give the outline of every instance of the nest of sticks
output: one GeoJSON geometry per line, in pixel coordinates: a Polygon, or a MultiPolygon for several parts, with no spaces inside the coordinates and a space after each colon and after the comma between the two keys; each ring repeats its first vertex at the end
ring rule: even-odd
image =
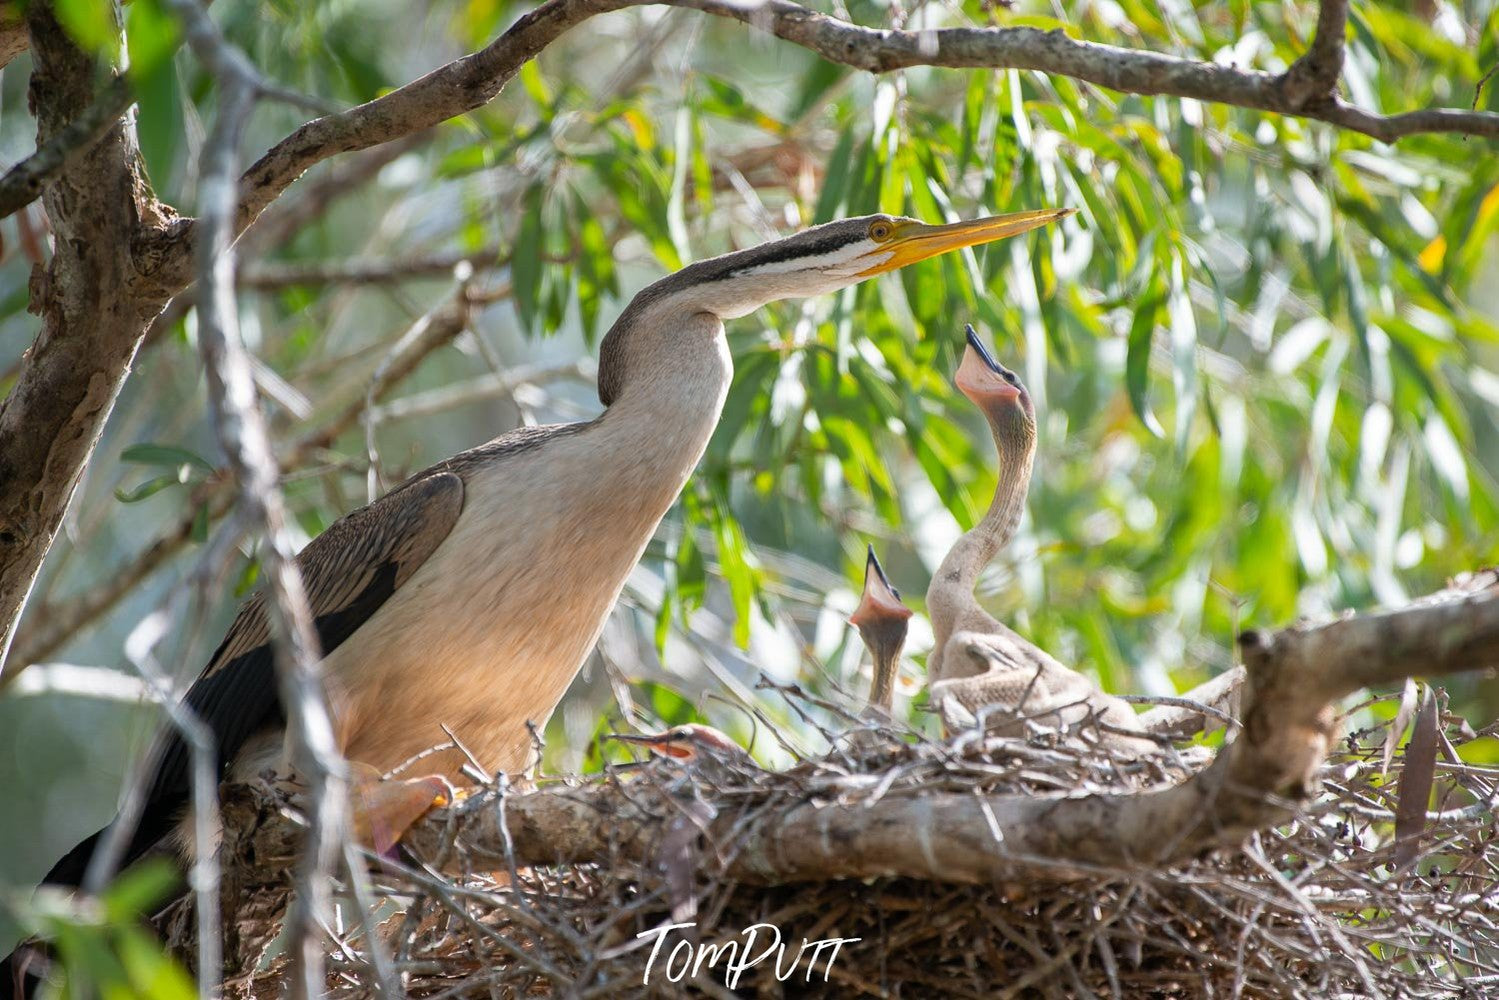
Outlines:
{"type": "MultiPolygon", "coordinates": [[[[374,935],[348,919],[332,952],[328,993],[334,997],[373,995],[381,981],[413,997],[838,996],[842,997],[1492,997],[1499,988],[1499,855],[1495,815],[1499,768],[1463,763],[1462,745],[1499,732],[1499,724],[1477,733],[1460,720],[1432,712],[1437,724],[1395,747],[1411,713],[1394,698],[1364,703],[1344,718],[1345,732],[1320,770],[1320,788],[1281,825],[1255,834],[1240,849],[1221,849],[1172,868],[1093,869],[1032,858],[1025,876],[995,884],[968,885],[905,877],[754,885],[724,876],[736,846],[730,832],[811,800],[852,804],[961,791],[1033,795],[1143,790],[1179,782],[1213,755],[1202,745],[1172,750],[1144,760],[1120,759],[1077,739],[984,740],[971,733],[942,744],[867,725],[827,757],[775,773],[710,760],[690,767],[662,758],[555,789],[586,792],[608,784],[659,819],[649,851],[622,842],[612,861],[547,865],[465,859],[461,839],[372,867],[373,889],[381,898],[374,935]],[[1431,789],[1415,813],[1406,786],[1431,789]]],[[[273,938],[286,892],[281,866],[262,849],[259,865],[273,873],[252,889],[236,882],[240,913],[230,948],[273,938]]],[[[283,985],[284,961],[255,948],[228,995],[277,996],[283,985]]],[[[492,788],[469,799],[463,810],[504,810],[504,791],[492,788]]]]}

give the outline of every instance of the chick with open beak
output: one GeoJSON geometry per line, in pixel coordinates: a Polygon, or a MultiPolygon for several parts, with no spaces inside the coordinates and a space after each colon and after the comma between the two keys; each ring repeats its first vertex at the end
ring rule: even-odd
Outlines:
{"type": "Polygon", "coordinates": [[[997,361],[979,337],[970,323],[966,328],[967,345],[954,380],[958,389],[983,412],[997,433],[1035,439],[1035,409],[1029,393],[1017,374],[997,361]]]}
{"type": "Polygon", "coordinates": [[[1091,720],[1090,736],[1120,753],[1136,756],[1154,751],[1154,743],[1129,734],[1141,732],[1139,717],[1127,703],[1100,690],[1093,681],[1065,665],[994,618],[978,603],[973,591],[982,572],[1013,537],[1024,512],[1037,445],[1035,410],[1029,394],[1017,375],[996,361],[969,325],[965,351],[955,381],[961,392],[983,412],[990,426],[996,448],[997,479],[994,497],[982,520],[955,542],[933,577],[927,593],[927,610],[932,622],[935,645],[927,663],[931,707],[940,713],[949,732],[968,728],[984,718],[986,731],[1004,737],[1025,737],[1032,727],[1069,731],[1091,720]]]}
{"type": "Polygon", "coordinates": [[[890,583],[871,544],[867,551],[863,591],[859,605],[849,619],[858,630],[873,659],[874,671],[868,705],[887,714],[891,711],[900,655],[907,637],[908,625],[912,612],[902,601],[899,593],[890,583]]]}
{"type": "Polygon", "coordinates": [[[607,738],[647,747],[656,755],[691,763],[707,758],[725,762],[752,764],[753,760],[748,752],[734,740],[715,727],[693,723],[673,727],[657,734],[610,734],[607,738]]]}

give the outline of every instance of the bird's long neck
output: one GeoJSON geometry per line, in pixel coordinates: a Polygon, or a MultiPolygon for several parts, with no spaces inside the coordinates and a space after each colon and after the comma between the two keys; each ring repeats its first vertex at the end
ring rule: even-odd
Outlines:
{"type": "Polygon", "coordinates": [[[594,437],[597,443],[599,471],[620,503],[652,508],[658,521],[676,498],[706,448],[721,415],[732,374],[732,363],[719,319],[700,313],[680,323],[669,355],[624,385],[599,421],[594,437]]]}
{"type": "Polygon", "coordinates": [[[995,441],[998,451],[999,479],[991,505],[982,520],[958,540],[941,563],[927,593],[928,612],[939,649],[948,637],[970,617],[988,619],[973,594],[974,586],[984,569],[1013,536],[1023,513],[1035,455],[1034,435],[1008,435],[995,433],[995,441]]]}
{"type": "Polygon", "coordinates": [[[899,667],[899,648],[895,650],[878,650],[874,653],[873,676],[869,701],[869,705],[880,709],[888,713],[892,709],[895,684],[899,667]]]}

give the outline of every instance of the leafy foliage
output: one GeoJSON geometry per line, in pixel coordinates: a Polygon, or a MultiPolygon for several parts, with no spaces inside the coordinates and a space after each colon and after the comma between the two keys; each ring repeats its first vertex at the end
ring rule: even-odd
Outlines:
{"type": "Polygon", "coordinates": [[[189,1000],[198,994],[193,982],[177,962],[165,954],[141,920],[175,888],[178,878],[170,863],[159,858],[122,874],[90,907],[63,898],[61,893],[44,891],[28,907],[22,918],[30,931],[56,949],[67,978],[58,995],[65,996],[99,995],[112,1000],[147,998],[154,1000],[189,1000]]]}

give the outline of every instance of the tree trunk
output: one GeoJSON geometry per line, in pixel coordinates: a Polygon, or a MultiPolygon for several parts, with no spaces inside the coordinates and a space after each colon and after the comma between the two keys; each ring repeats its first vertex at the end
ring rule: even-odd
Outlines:
{"type": "MultiPolygon", "coordinates": [[[[24,359],[15,388],[0,406],[0,668],[21,611],[105,423],[149,321],[164,303],[159,294],[139,291],[132,250],[144,227],[161,227],[168,219],[149,188],[138,149],[133,116],[127,113],[89,150],[74,159],[42,197],[53,234],[52,260],[36,267],[31,280],[29,309],[41,317],[41,330],[24,359]]],[[[34,67],[29,98],[38,122],[38,143],[44,142],[89,108],[107,77],[63,32],[45,3],[32,3],[27,13],[34,67]]]]}

